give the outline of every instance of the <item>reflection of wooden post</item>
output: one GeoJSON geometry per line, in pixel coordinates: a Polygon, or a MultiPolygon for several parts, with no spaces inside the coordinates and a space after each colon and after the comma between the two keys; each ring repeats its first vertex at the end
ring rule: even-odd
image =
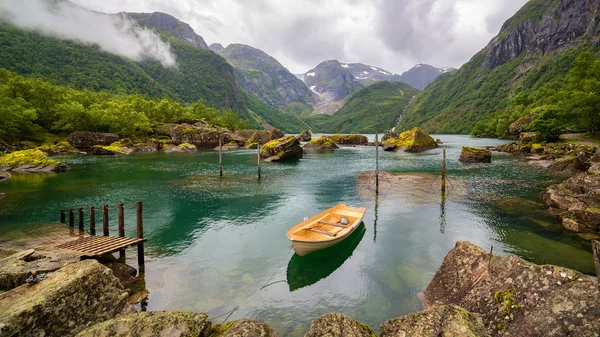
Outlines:
{"type": "Polygon", "coordinates": [[[376,167],[375,178],[376,190],[376,194],[380,193],[379,192],[379,149],[378,134],[378,130],[376,129],[375,137],[376,155],[376,167]]]}
{"type": "Polygon", "coordinates": [[[446,148],[444,145],[443,149],[443,153],[442,172],[442,185],[441,189],[442,193],[445,193],[446,189],[446,148]]]}
{"type": "MultiPolygon", "coordinates": [[[[136,205],[137,230],[137,235],[139,239],[143,238],[143,223],[142,212],[143,208],[142,201],[138,201],[136,205]]],[[[144,253],[144,243],[140,242],[138,245],[138,260],[139,272],[141,273],[145,272],[144,253]]]]}
{"type": "Polygon", "coordinates": [[[74,226],[74,211],[73,209],[69,209],[68,213],[69,215],[69,225],[72,229],[74,226]]]}
{"type": "Polygon", "coordinates": [[[61,210],[60,213],[60,222],[63,224],[67,223],[66,222],[65,218],[66,214],[64,210],[61,210]]]}
{"type": "Polygon", "coordinates": [[[92,207],[90,207],[90,225],[89,223],[90,229],[90,235],[96,235],[95,226],[95,209],[92,205],[92,207]]]}
{"type": "MultiPolygon", "coordinates": [[[[118,236],[120,237],[124,237],[124,205],[122,204],[118,204],[118,236]]],[[[125,251],[126,250],[122,249],[119,252],[119,258],[124,261],[125,259],[125,251]]]]}
{"type": "Polygon", "coordinates": [[[260,153],[261,145],[259,141],[257,148],[258,150],[257,159],[258,173],[258,177],[259,181],[261,178],[261,174],[260,157],[260,153]]]}
{"type": "Polygon", "coordinates": [[[220,135],[219,140],[219,162],[220,176],[223,176],[223,171],[222,154],[222,138],[220,135]]]}
{"type": "Polygon", "coordinates": [[[104,236],[108,236],[109,234],[109,228],[108,209],[108,205],[103,205],[102,209],[103,223],[103,234],[104,236]]]}

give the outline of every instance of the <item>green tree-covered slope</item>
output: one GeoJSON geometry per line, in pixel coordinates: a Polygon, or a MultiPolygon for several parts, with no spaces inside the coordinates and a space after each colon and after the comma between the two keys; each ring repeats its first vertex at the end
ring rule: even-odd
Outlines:
{"type": "Polygon", "coordinates": [[[382,132],[394,127],[398,118],[410,101],[419,91],[406,84],[399,82],[390,82],[384,81],[375,83],[352,94],[342,108],[332,115],[315,115],[303,118],[305,122],[311,126],[315,132],[322,132],[331,133],[335,132],[344,133],[374,133],[376,129],[382,132]]]}

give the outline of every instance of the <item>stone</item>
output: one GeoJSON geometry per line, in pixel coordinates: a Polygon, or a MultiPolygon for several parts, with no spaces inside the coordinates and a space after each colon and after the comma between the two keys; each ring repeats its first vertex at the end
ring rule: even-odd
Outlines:
{"type": "Polygon", "coordinates": [[[535,113],[531,113],[521,118],[510,124],[509,129],[509,133],[514,136],[520,135],[533,121],[533,120],[537,114],[535,113]]]}
{"type": "Polygon", "coordinates": [[[85,260],[69,264],[51,274],[44,280],[31,285],[26,284],[0,294],[0,321],[3,325],[2,330],[3,336],[58,336],[73,335],[84,329],[87,324],[95,324],[113,318],[126,307],[127,293],[117,279],[110,270],[95,260],[85,260]]]}
{"type": "Polygon", "coordinates": [[[173,141],[173,143],[178,145],[184,143],[192,144],[199,149],[213,149],[219,145],[219,138],[222,138],[222,143],[227,143],[233,140],[233,134],[229,133],[229,130],[223,128],[219,128],[203,123],[196,123],[191,125],[184,123],[185,124],[172,125],[170,129],[170,135],[173,141]]]}
{"type": "Polygon", "coordinates": [[[28,150],[16,151],[6,155],[0,156],[0,171],[8,171],[32,173],[63,172],[69,170],[69,166],[48,157],[41,151],[36,149],[30,149],[28,150]]]}
{"type": "Polygon", "coordinates": [[[278,337],[278,333],[265,323],[257,320],[241,319],[239,320],[233,321],[225,325],[216,325],[213,329],[213,333],[210,337],[278,337]]]}
{"type": "Polygon", "coordinates": [[[436,337],[440,336],[444,337],[463,336],[483,337],[490,336],[479,314],[469,312],[463,308],[453,305],[446,305],[435,307],[425,311],[414,313],[384,322],[380,327],[380,337],[407,337],[411,336],[430,337],[436,337]]]}
{"type": "Polygon", "coordinates": [[[8,172],[0,172],[0,181],[7,180],[11,178],[11,174],[8,172]]]}
{"type": "Polygon", "coordinates": [[[304,145],[304,148],[319,149],[326,149],[328,150],[337,149],[338,147],[332,139],[327,137],[318,137],[320,138],[315,138],[310,140],[307,144],[304,145]]]}
{"type": "Polygon", "coordinates": [[[268,161],[280,161],[295,160],[299,159],[303,157],[303,150],[301,146],[299,141],[293,136],[285,136],[283,137],[269,142],[261,149],[260,156],[268,161]]]}
{"type": "Polygon", "coordinates": [[[376,336],[370,327],[357,321],[350,317],[340,313],[332,312],[333,313],[328,313],[315,319],[311,323],[311,327],[305,337],[374,337],[376,336]]]}
{"type": "Polygon", "coordinates": [[[46,144],[36,148],[40,150],[46,155],[67,154],[81,154],[82,152],[73,147],[69,142],[65,141],[58,141],[54,143],[46,144]]]}
{"type": "Polygon", "coordinates": [[[396,138],[398,138],[400,134],[392,130],[388,130],[382,137],[380,141],[383,142],[389,139],[396,138]]]}
{"type": "Polygon", "coordinates": [[[298,140],[302,142],[307,142],[311,141],[312,137],[312,134],[310,130],[304,130],[297,136],[298,140]]]}
{"type": "MultiPolygon", "coordinates": [[[[233,141],[230,142],[226,144],[222,144],[221,149],[224,150],[234,150],[240,148],[240,147],[237,142],[233,141]]],[[[216,150],[220,149],[219,148],[218,145],[215,149],[216,150]]]]}
{"type": "Polygon", "coordinates": [[[490,256],[489,252],[467,242],[457,242],[456,246],[448,253],[439,269],[423,293],[423,300],[425,309],[451,304],[460,306],[469,311],[481,315],[484,324],[491,329],[492,335],[515,336],[591,336],[600,330],[600,306],[593,304],[600,302],[600,292],[597,279],[566,268],[550,265],[539,266],[512,255],[505,257],[494,255],[490,256]]]}
{"type": "Polygon", "coordinates": [[[336,134],[332,135],[327,135],[320,137],[323,138],[327,138],[332,140],[335,144],[342,145],[367,145],[368,143],[368,139],[366,136],[362,135],[353,134],[345,135],[339,134],[336,134]]]}
{"type": "Polygon", "coordinates": [[[442,145],[444,143],[440,140],[442,139],[437,139],[435,140],[438,145],[442,145]]]}
{"type": "Polygon", "coordinates": [[[463,146],[461,152],[460,156],[459,161],[465,163],[490,163],[492,155],[490,149],[484,149],[474,148],[466,146],[463,146]]]}
{"type": "Polygon", "coordinates": [[[520,132],[519,136],[519,140],[522,145],[527,144],[531,144],[533,143],[535,138],[538,134],[537,132],[520,132]]]}
{"type": "Polygon", "coordinates": [[[119,136],[117,134],[111,133],[83,132],[73,132],[68,139],[68,142],[77,149],[86,151],[92,149],[92,147],[99,145],[103,146],[107,146],[119,140],[119,136]]]}
{"type": "Polygon", "coordinates": [[[503,144],[498,146],[494,148],[494,151],[501,152],[511,153],[515,153],[519,151],[519,145],[513,142],[511,143],[503,144]]]}
{"type": "Polygon", "coordinates": [[[596,272],[596,276],[598,279],[598,283],[600,288],[600,241],[594,241],[592,242],[592,246],[594,257],[595,266],[596,272]]]}
{"type": "Polygon", "coordinates": [[[243,139],[243,143],[239,145],[243,145],[247,148],[256,148],[258,144],[263,145],[269,142],[269,141],[278,139],[284,136],[283,132],[275,128],[269,130],[239,130],[234,133],[242,139],[243,139]]]}
{"type": "Polygon", "coordinates": [[[396,138],[387,139],[383,144],[384,151],[403,151],[407,152],[418,153],[433,149],[438,147],[438,145],[433,138],[417,127],[402,133],[396,138]]]}
{"type": "Polygon", "coordinates": [[[151,337],[155,336],[184,337],[209,337],[211,330],[211,324],[206,313],[195,313],[188,311],[158,311],[154,312],[142,312],[124,316],[109,320],[93,326],[83,331],[76,335],[78,337],[106,337],[110,336],[119,337],[151,337]]]}
{"type": "Polygon", "coordinates": [[[165,144],[163,147],[163,151],[168,153],[173,152],[192,152],[197,151],[197,147],[195,145],[188,143],[183,143],[178,145],[170,144],[165,144]]]}

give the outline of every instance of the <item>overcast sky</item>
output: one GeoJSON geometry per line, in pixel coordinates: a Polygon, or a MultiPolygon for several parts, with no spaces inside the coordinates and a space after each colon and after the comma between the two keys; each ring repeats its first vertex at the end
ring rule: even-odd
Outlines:
{"type": "Polygon", "coordinates": [[[210,44],[217,42],[225,46],[231,43],[244,43],[260,49],[274,57],[293,73],[303,73],[325,60],[334,59],[344,62],[359,62],[377,66],[396,73],[400,73],[419,63],[426,63],[439,67],[447,66],[460,67],[488,43],[491,38],[497,34],[503,22],[510,17],[527,1],[521,0],[287,0],[72,0],[86,8],[109,13],[124,11],[145,12],[159,11],[168,13],[187,23],[210,44]]]}

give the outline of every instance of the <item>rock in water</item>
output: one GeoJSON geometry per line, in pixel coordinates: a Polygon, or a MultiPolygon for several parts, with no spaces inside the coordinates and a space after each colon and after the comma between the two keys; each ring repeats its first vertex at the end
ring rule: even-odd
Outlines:
{"type": "Polygon", "coordinates": [[[195,313],[188,311],[158,311],[156,312],[142,312],[113,319],[96,325],[79,333],[76,337],[103,337],[107,336],[124,337],[134,336],[139,337],[163,336],[176,337],[208,337],[211,329],[211,324],[206,313],[195,313]]]}
{"type": "Polygon", "coordinates": [[[310,140],[306,145],[305,143],[304,148],[321,149],[337,149],[338,147],[335,143],[331,138],[323,137],[319,137],[321,138],[317,138],[310,140]]]}
{"type": "Polygon", "coordinates": [[[368,143],[368,139],[367,137],[363,135],[352,134],[348,135],[337,134],[333,135],[327,135],[320,138],[326,138],[330,139],[335,143],[339,145],[367,145],[368,143]]]}
{"type": "Polygon", "coordinates": [[[486,149],[472,148],[473,147],[463,146],[461,152],[460,156],[459,161],[465,163],[490,163],[492,154],[490,150],[486,149]]]}
{"type": "Polygon", "coordinates": [[[457,242],[456,246],[448,253],[436,274],[424,291],[425,308],[451,304],[458,305],[469,311],[479,314],[487,327],[493,329],[492,335],[515,336],[591,336],[600,331],[600,306],[596,305],[600,300],[600,292],[597,279],[566,268],[549,265],[538,266],[511,254],[507,258],[496,255],[490,256],[489,252],[467,242],[457,242]]]}
{"type": "Polygon", "coordinates": [[[48,172],[63,172],[70,169],[68,166],[44,155],[42,151],[35,149],[28,150],[18,151],[12,153],[0,156],[0,171],[9,171],[33,173],[48,172]]]}
{"type": "Polygon", "coordinates": [[[416,153],[427,151],[438,147],[438,145],[434,139],[419,128],[417,127],[402,133],[396,138],[390,138],[383,142],[383,149],[386,151],[402,151],[416,153]]]}
{"type": "Polygon", "coordinates": [[[228,323],[225,325],[216,325],[213,329],[213,333],[210,337],[278,337],[278,333],[265,323],[257,320],[242,319],[228,323]]]}
{"type": "Polygon", "coordinates": [[[0,181],[7,180],[11,178],[11,174],[7,172],[0,172],[0,181]]]}
{"type": "Polygon", "coordinates": [[[83,132],[75,132],[70,135],[68,141],[71,145],[80,150],[89,150],[93,147],[98,145],[103,146],[107,146],[119,140],[119,136],[117,134],[111,133],[83,132]]]}
{"type": "Polygon", "coordinates": [[[283,137],[269,142],[265,144],[260,153],[261,158],[266,158],[267,161],[277,161],[296,160],[302,158],[303,154],[303,150],[301,146],[299,141],[293,136],[285,136],[283,137]]]}
{"type": "Polygon", "coordinates": [[[343,314],[333,312],[335,313],[329,313],[317,318],[311,322],[311,327],[309,331],[304,337],[376,337],[371,328],[366,325],[355,320],[350,317],[343,314]]]}
{"type": "Polygon", "coordinates": [[[384,134],[380,141],[383,142],[384,142],[389,139],[398,138],[399,136],[399,134],[397,132],[390,130],[384,134]]]}
{"type": "Polygon", "coordinates": [[[47,279],[32,285],[24,285],[0,294],[0,321],[3,325],[2,330],[2,336],[59,336],[72,335],[82,330],[88,323],[95,324],[113,318],[125,308],[127,293],[117,279],[110,270],[95,260],[86,260],[70,264],[49,275],[47,279]]]}
{"type": "Polygon", "coordinates": [[[420,336],[418,337],[459,336],[466,336],[479,337],[490,336],[484,325],[480,315],[469,312],[459,306],[451,305],[446,305],[411,314],[387,321],[381,324],[380,329],[381,337],[420,336]]]}
{"type": "Polygon", "coordinates": [[[297,137],[299,141],[303,142],[307,142],[311,141],[312,137],[311,131],[309,130],[304,130],[306,131],[302,131],[297,137]]]}

